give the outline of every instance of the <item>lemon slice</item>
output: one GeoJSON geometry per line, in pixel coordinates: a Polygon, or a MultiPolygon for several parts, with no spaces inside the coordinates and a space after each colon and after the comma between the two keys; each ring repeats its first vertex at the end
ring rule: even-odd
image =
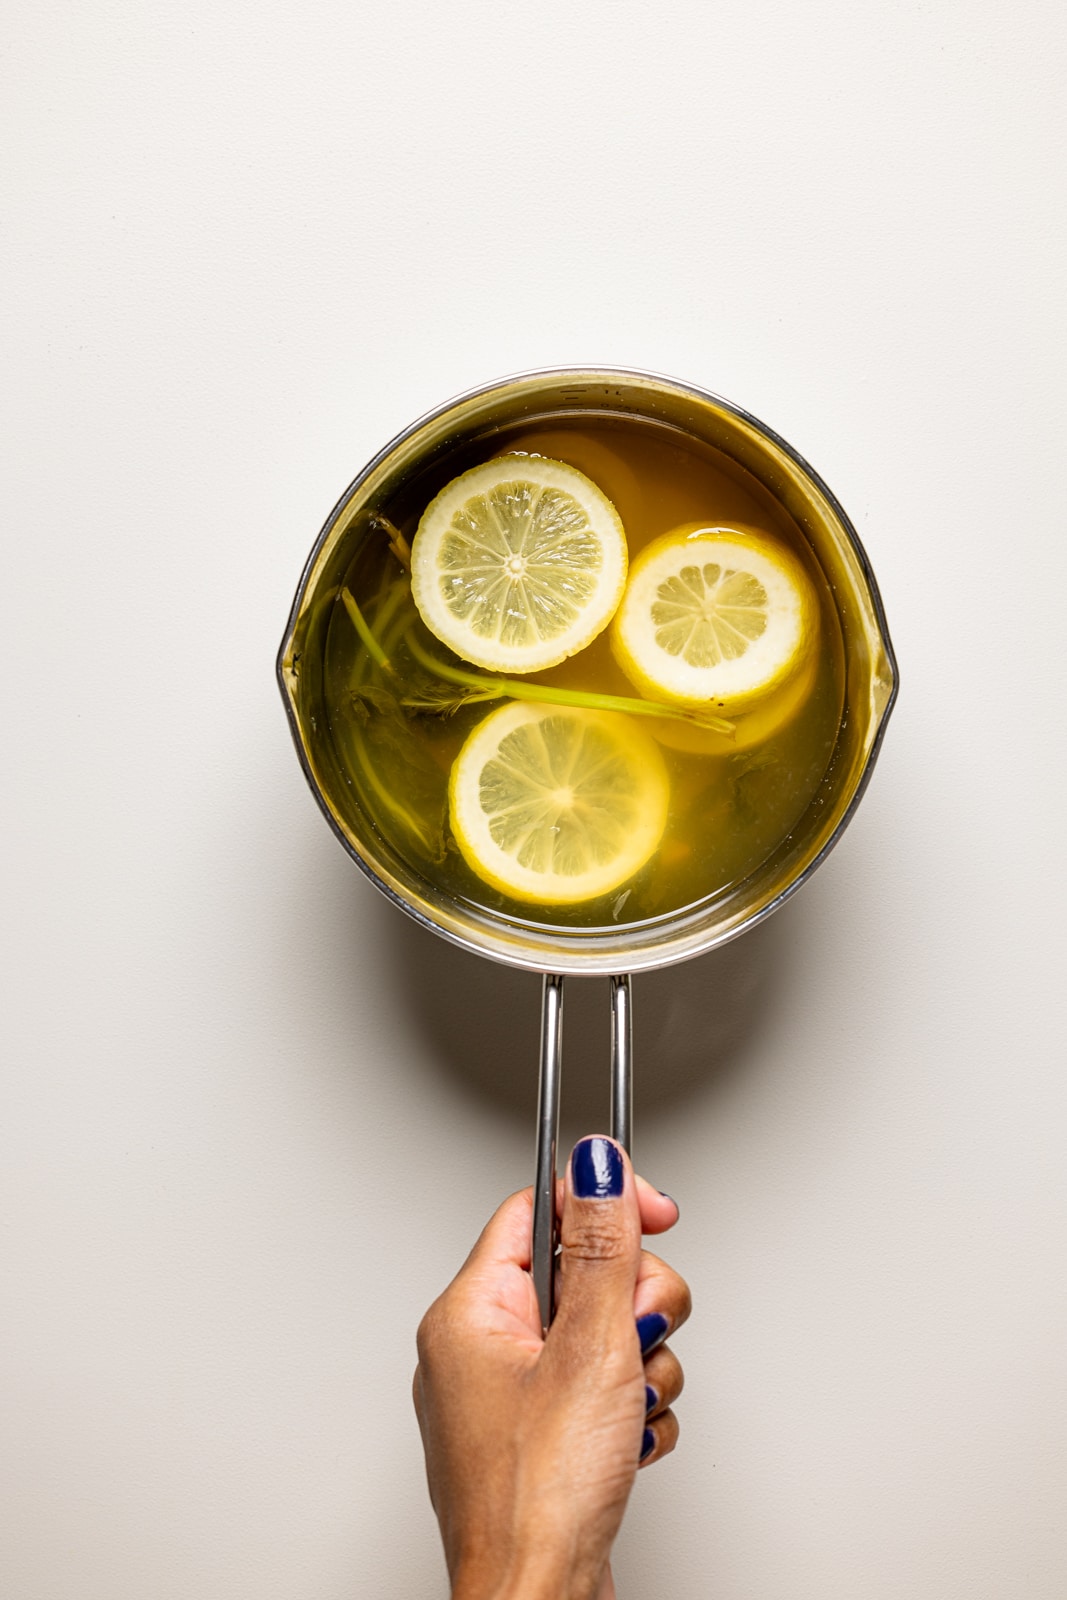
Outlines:
{"type": "Polygon", "coordinates": [[[562,428],[534,429],[514,439],[506,448],[508,453],[525,453],[557,460],[574,467],[599,487],[609,497],[627,530],[641,517],[645,499],[637,474],[624,452],[623,440],[617,441],[623,449],[614,449],[600,438],[562,428]]]}
{"type": "Polygon", "coordinates": [[[589,478],[570,465],[542,457],[513,455],[493,459],[457,477],[430,503],[421,520],[412,545],[412,593],[426,626],[458,656],[481,667],[519,675],[553,666],[587,645],[608,624],[621,598],[627,572],[627,548],[623,527],[612,504],[589,478]]]}
{"type": "Polygon", "coordinates": [[[590,900],[619,888],[647,862],[659,844],[668,814],[669,784],[664,761],[655,743],[623,714],[512,701],[486,717],[471,733],[454,762],[449,787],[451,826],[460,851],[476,876],[514,899],[558,907],[590,900]]]}
{"type": "Polygon", "coordinates": [[[612,646],[621,667],[644,695],[692,706],[712,704],[729,716],[742,712],[786,681],[805,661],[817,636],[818,608],[813,586],[795,556],[764,535],[741,527],[708,527],[697,524],[684,526],[651,543],[636,560],[613,627],[612,646]]]}
{"type": "Polygon", "coordinates": [[[733,718],[733,733],[725,734],[705,729],[688,722],[674,719],[650,720],[648,730],[660,744],[684,753],[714,756],[734,756],[764,742],[787,727],[802,710],[811,696],[817,676],[818,656],[813,651],[805,659],[799,670],[751,708],[733,718]]]}

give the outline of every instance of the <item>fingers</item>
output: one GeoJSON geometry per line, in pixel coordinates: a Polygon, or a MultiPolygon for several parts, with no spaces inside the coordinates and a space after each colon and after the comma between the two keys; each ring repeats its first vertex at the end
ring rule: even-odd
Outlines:
{"type": "Polygon", "coordinates": [[[684,1387],[684,1374],[680,1363],[669,1347],[660,1347],[645,1363],[644,1370],[646,1411],[649,1419],[659,1416],[676,1402],[684,1387]]]}
{"type": "MultiPolygon", "coordinates": [[[[679,1218],[679,1207],[673,1199],[657,1189],[639,1174],[634,1176],[643,1233],[655,1235],[665,1232],[675,1225],[679,1218]]],[[[557,1179],[557,1213],[561,1215],[565,1190],[564,1179],[557,1179]]]]}
{"type": "Polygon", "coordinates": [[[674,1226],[679,1217],[679,1208],[674,1200],[657,1190],[646,1180],[639,1176],[635,1177],[642,1229],[644,1234],[660,1234],[674,1226]]]}
{"type": "Polygon", "coordinates": [[[513,1339],[537,1349],[541,1344],[541,1325],[533,1283],[529,1273],[531,1253],[532,1189],[526,1189],[509,1196],[488,1221],[460,1271],[425,1314],[416,1336],[421,1362],[436,1348],[453,1342],[459,1329],[469,1335],[473,1329],[506,1329],[513,1339]]]}
{"type": "MultiPolygon", "coordinates": [[[[498,1208],[484,1228],[468,1258],[468,1265],[512,1263],[528,1271],[530,1263],[533,1188],[526,1188],[510,1195],[498,1208]]],[[[665,1232],[677,1222],[679,1214],[677,1204],[640,1176],[633,1176],[637,1198],[642,1232],[653,1235],[665,1232]]],[[[562,1210],[566,1182],[559,1181],[557,1206],[562,1210]]]]}
{"type": "MultiPolygon", "coordinates": [[[[639,1232],[662,1233],[677,1221],[678,1209],[675,1203],[633,1172],[626,1155],[614,1141],[599,1136],[580,1141],[559,1185],[559,1206],[562,1217],[563,1263],[560,1275],[560,1307],[566,1280],[570,1278],[572,1311],[581,1297],[578,1282],[589,1275],[605,1286],[617,1272],[619,1284],[637,1285],[634,1311],[638,1319],[647,1312],[658,1312],[669,1321],[660,1338],[688,1316],[688,1292],[682,1280],[655,1256],[639,1252],[639,1232]],[[612,1193],[621,1175],[622,1193],[612,1193]]],[[[528,1188],[510,1195],[488,1221],[448,1294],[450,1300],[475,1298],[512,1312],[538,1335],[536,1310],[526,1280],[531,1264],[532,1190],[528,1188]]],[[[591,1286],[584,1297],[590,1302],[603,1291],[591,1286]]],[[[603,1318],[611,1321],[611,1301],[602,1303],[603,1318]]]]}
{"type": "Polygon", "coordinates": [[[635,1180],[627,1155],[613,1139],[595,1135],[576,1143],[567,1167],[561,1223],[560,1291],[557,1315],[552,1332],[558,1344],[577,1329],[587,1350],[617,1340],[620,1329],[632,1324],[633,1295],[641,1256],[641,1219],[635,1180]]]}
{"type": "Polygon", "coordinates": [[[654,1255],[643,1251],[635,1294],[638,1333],[644,1360],[645,1394],[647,1412],[640,1463],[641,1467],[648,1466],[674,1450],[679,1436],[678,1421],[671,1407],[682,1392],[685,1377],[678,1359],[663,1341],[691,1315],[692,1303],[688,1286],[679,1274],[654,1255]]]}
{"type": "Polygon", "coordinates": [[[530,1268],[533,1195],[532,1188],[526,1188],[511,1195],[500,1205],[483,1229],[468,1258],[466,1266],[477,1268],[484,1266],[507,1264],[526,1269],[530,1268]]]}
{"type": "Polygon", "coordinates": [[[634,1307],[643,1354],[647,1355],[687,1321],[692,1311],[691,1294],[686,1281],[660,1258],[644,1250],[640,1259],[634,1298],[634,1307]]]}
{"type": "Polygon", "coordinates": [[[679,1436],[679,1425],[674,1413],[668,1410],[646,1424],[642,1445],[642,1453],[639,1466],[643,1468],[651,1465],[674,1450],[679,1436]]]}

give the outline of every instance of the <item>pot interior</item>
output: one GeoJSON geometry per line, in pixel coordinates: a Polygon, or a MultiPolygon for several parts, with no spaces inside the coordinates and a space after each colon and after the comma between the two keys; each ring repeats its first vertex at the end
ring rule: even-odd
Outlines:
{"type": "Polygon", "coordinates": [[[683,959],[727,941],[766,916],[813,871],[845,827],[869,777],[896,691],[896,667],[876,583],[853,526],[826,486],[794,451],[756,419],[717,397],[671,380],[637,372],[575,369],[525,374],[462,396],[414,424],[381,452],[348,488],[319,535],[299,587],[278,659],[279,679],[301,763],[323,812],[350,855],[378,887],[409,913],[452,941],[509,964],[533,969],[586,974],[641,970],[683,959]],[[648,419],[720,453],[752,477],[788,512],[826,579],[839,623],[843,654],[844,710],[822,783],[789,837],[742,882],[677,914],[627,926],[589,929],[554,928],[496,914],[442,892],[382,836],[360,804],[331,738],[322,687],[327,625],[341,585],[365,539],[382,537],[373,517],[386,505],[426,504],[427,487],[494,450],[518,428],[626,416],[648,419]]]}

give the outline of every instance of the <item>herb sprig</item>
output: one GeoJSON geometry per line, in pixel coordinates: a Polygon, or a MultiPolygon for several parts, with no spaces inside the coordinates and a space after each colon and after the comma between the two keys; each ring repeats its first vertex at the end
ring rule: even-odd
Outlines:
{"type": "MultiPolygon", "coordinates": [[[[435,715],[447,715],[472,702],[506,698],[616,712],[652,718],[668,718],[728,736],[734,733],[734,723],[705,711],[653,702],[648,700],[559,687],[474,672],[444,661],[424,648],[416,637],[417,616],[413,615],[401,638],[412,659],[431,680],[430,685],[417,681],[397,697],[400,705],[414,713],[427,711],[435,715]],[[433,678],[463,688],[466,692],[462,697],[433,689],[433,678]]],[[[370,657],[385,674],[395,675],[390,657],[371,628],[347,586],[340,591],[343,604],[370,657]]]]}

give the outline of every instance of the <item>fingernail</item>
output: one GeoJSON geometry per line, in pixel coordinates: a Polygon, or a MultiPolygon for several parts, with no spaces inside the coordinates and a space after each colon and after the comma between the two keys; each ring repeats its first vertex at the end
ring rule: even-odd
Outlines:
{"type": "Polygon", "coordinates": [[[590,1137],[582,1140],[575,1146],[572,1157],[572,1177],[574,1192],[579,1199],[621,1197],[624,1184],[624,1168],[619,1149],[609,1140],[602,1137],[590,1137]]]}
{"type": "Polygon", "coordinates": [[[667,1334],[669,1325],[665,1316],[656,1312],[651,1312],[636,1320],[636,1327],[639,1338],[641,1354],[647,1355],[662,1343],[667,1334]]]}
{"type": "Polygon", "coordinates": [[[655,1444],[655,1437],[652,1429],[646,1428],[643,1435],[641,1452],[639,1460],[644,1461],[650,1454],[654,1448],[655,1444]]]}
{"type": "Polygon", "coordinates": [[[658,1402],[658,1397],[654,1388],[646,1384],[645,1388],[646,1406],[646,1416],[652,1412],[658,1402]]]}
{"type": "Polygon", "coordinates": [[[673,1204],[680,1215],[680,1208],[677,1201],[665,1191],[659,1191],[661,1197],[666,1198],[673,1204]]]}

